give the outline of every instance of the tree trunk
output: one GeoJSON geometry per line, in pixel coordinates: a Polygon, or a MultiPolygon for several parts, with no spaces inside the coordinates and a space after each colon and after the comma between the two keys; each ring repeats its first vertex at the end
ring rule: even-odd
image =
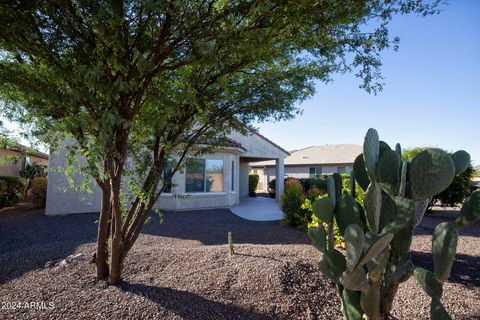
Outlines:
{"type": "Polygon", "coordinates": [[[111,216],[111,190],[110,186],[107,182],[102,188],[102,205],[98,225],[97,247],[96,252],[96,260],[97,276],[97,280],[101,280],[107,278],[109,274],[108,261],[108,246],[109,224],[109,220],[111,216]]]}
{"type": "Polygon", "coordinates": [[[112,231],[113,229],[112,237],[110,259],[110,271],[108,283],[112,285],[118,285],[121,281],[121,277],[123,261],[121,249],[123,235],[122,234],[121,208],[120,197],[120,179],[114,177],[111,181],[111,198],[112,220],[112,231]]]}

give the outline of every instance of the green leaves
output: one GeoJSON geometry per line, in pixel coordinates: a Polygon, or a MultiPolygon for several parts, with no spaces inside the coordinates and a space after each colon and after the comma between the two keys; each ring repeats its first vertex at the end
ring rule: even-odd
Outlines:
{"type": "Polygon", "coordinates": [[[377,178],[380,185],[384,191],[393,196],[398,193],[399,183],[398,178],[400,170],[401,162],[400,155],[395,151],[391,150],[387,150],[381,153],[377,166],[376,171],[377,178]]]}
{"type": "Polygon", "coordinates": [[[376,282],[371,285],[369,290],[361,293],[361,305],[364,312],[370,319],[380,319],[380,310],[382,298],[381,297],[381,291],[380,293],[381,286],[380,282],[376,282]]]}
{"type": "Polygon", "coordinates": [[[471,224],[480,218],[480,191],[475,191],[466,199],[462,208],[461,212],[460,217],[456,219],[454,224],[457,229],[463,228],[471,224]]]}
{"type": "Polygon", "coordinates": [[[428,270],[418,267],[416,267],[413,272],[416,279],[422,288],[429,296],[433,298],[440,299],[442,295],[443,290],[442,285],[435,276],[435,274],[428,270]]]}
{"type": "Polygon", "coordinates": [[[452,157],[455,167],[455,174],[459,174],[465,171],[469,166],[471,161],[470,154],[463,150],[456,151],[458,152],[453,153],[451,157],[452,157]]]}
{"type": "Polygon", "coordinates": [[[355,176],[355,178],[363,190],[366,191],[370,183],[370,181],[368,175],[366,171],[364,159],[363,154],[360,154],[355,160],[354,162],[353,169],[355,176]]]}
{"type": "Polygon", "coordinates": [[[376,180],[376,165],[379,158],[380,150],[379,138],[378,134],[376,130],[371,127],[367,132],[364,140],[363,151],[363,155],[365,163],[365,167],[368,175],[371,181],[376,180]]]}
{"type": "Polygon", "coordinates": [[[360,206],[356,203],[355,199],[349,194],[342,194],[340,198],[337,201],[335,212],[335,218],[341,234],[345,233],[347,226],[353,224],[362,225],[361,215],[363,215],[363,211],[360,206]]]}
{"type": "Polygon", "coordinates": [[[349,224],[345,231],[344,238],[346,246],[346,262],[347,270],[351,271],[354,269],[363,253],[363,251],[365,244],[365,237],[362,229],[359,225],[355,224],[349,224]]]}
{"type": "Polygon", "coordinates": [[[327,223],[331,223],[333,218],[334,208],[334,204],[332,200],[328,197],[324,197],[314,201],[312,205],[313,212],[316,217],[323,222],[327,223]]]}
{"type": "Polygon", "coordinates": [[[416,201],[412,200],[398,196],[393,199],[395,204],[396,210],[395,209],[396,215],[395,220],[384,228],[381,233],[396,233],[407,226],[413,219],[416,211],[416,201]]]}
{"type": "Polygon", "coordinates": [[[335,198],[338,202],[338,200],[342,194],[342,178],[340,174],[336,173],[335,172],[332,176],[333,180],[334,180],[335,190],[335,198]]]}
{"type": "Polygon", "coordinates": [[[410,185],[413,196],[415,200],[422,200],[430,198],[446,189],[452,181],[455,174],[455,166],[451,156],[439,149],[428,149],[418,154],[411,162],[410,179],[410,185]]]}
{"type": "Polygon", "coordinates": [[[439,299],[433,298],[432,299],[430,311],[430,319],[439,320],[452,320],[452,319],[443,306],[439,299]]]}
{"type": "Polygon", "coordinates": [[[367,225],[372,232],[377,233],[379,228],[381,209],[382,198],[381,189],[380,185],[376,182],[372,182],[369,186],[366,192],[364,200],[364,204],[366,213],[366,217],[367,225]]]}
{"type": "Polygon", "coordinates": [[[458,238],[458,231],[453,226],[446,222],[444,222],[437,225],[434,231],[432,239],[432,252],[434,267],[435,276],[439,281],[444,282],[447,280],[450,274],[451,268],[454,261],[457,248],[458,238]]]}
{"type": "Polygon", "coordinates": [[[373,258],[379,254],[386,248],[387,248],[393,238],[393,234],[389,233],[388,234],[376,236],[373,238],[372,243],[366,250],[366,251],[359,264],[361,266],[365,264],[371,260],[373,258]]]}
{"type": "Polygon", "coordinates": [[[340,278],[342,274],[346,269],[346,262],[345,258],[342,253],[336,250],[327,250],[323,255],[321,260],[319,266],[320,271],[332,280],[338,283],[340,278]]]}
{"type": "Polygon", "coordinates": [[[346,270],[348,271],[343,272],[340,278],[340,283],[346,288],[350,290],[357,291],[367,291],[370,287],[365,271],[361,266],[350,271],[346,270]]]}
{"type": "Polygon", "coordinates": [[[343,289],[341,293],[342,301],[342,306],[343,310],[342,311],[344,315],[345,320],[358,320],[362,319],[363,314],[362,309],[360,302],[360,293],[347,289],[343,289]]]}
{"type": "Polygon", "coordinates": [[[308,232],[308,236],[309,236],[311,240],[313,245],[320,251],[324,253],[326,249],[326,235],[325,230],[322,225],[319,227],[313,227],[309,228],[308,232]]]}
{"type": "Polygon", "coordinates": [[[328,176],[327,187],[328,194],[334,205],[335,206],[337,198],[336,196],[338,192],[337,193],[335,179],[334,180],[333,176],[328,176]]]}

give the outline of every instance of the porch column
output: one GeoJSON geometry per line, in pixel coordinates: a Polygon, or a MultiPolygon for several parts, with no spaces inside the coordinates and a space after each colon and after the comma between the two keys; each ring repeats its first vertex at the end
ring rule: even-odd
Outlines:
{"type": "Polygon", "coordinates": [[[284,192],[284,158],[280,158],[275,160],[276,164],[275,172],[276,180],[276,200],[279,201],[284,192]]]}

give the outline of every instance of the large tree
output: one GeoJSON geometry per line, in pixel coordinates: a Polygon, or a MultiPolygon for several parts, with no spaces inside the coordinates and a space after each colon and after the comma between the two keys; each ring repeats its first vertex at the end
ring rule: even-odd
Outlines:
{"type": "Polygon", "coordinates": [[[213,146],[221,144],[230,129],[243,130],[254,121],[292,118],[297,112],[296,103],[314,93],[312,80],[329,81],[331,73],[355,71],[366,91],[377,92],[382,87],[380,51],[397,45],[398,39],[389,37],[387,25],[395,14],[413,12],[424,15],[436,12],[437,2],[426,4],[416,0],[376,1],[250,1],[199,0],[145,1],[3,1],[0,5],[0,90],[4,110],[17,120],[31,123],[55,144],[71,137],[74,142],[66,145],[71,169],[75,153],[81,153],[86,161],[76,166],[89,174],[102,190],[102,207],[99,219],[96,258],[98,279],[108,278],[109,284],[119,283],[125,257],[135,241],[168,180],[162,182],[162,173],[170,160],[170,175],[180,168],[186,155],[209,152],[213,146]],[[127,182],[130,190],[124,202],[121,189],[127,182]]]}

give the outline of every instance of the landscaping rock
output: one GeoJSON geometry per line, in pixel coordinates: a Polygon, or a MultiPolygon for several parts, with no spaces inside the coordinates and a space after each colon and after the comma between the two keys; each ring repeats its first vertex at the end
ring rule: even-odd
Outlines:
{"type": "MultiPolygon", "coordinates": [[[[333,283],[321,275],[318,269],[320,254],[311,244],[304,232],[283,226],[276,222],[254,222],[241,219],[226,210],[164,213],[164,223],[160,224],[157,216],[147,225],[126,259],[122,285],[109,287],[107,281],[96,281],[95,264],[77,263],[89,256],[95,249],[97,214],[81,214],[62,217],[23,217],[17,220],[0,221],[0,296],[3,301],[46,301],[54,303],[54,308],[46,310],[0,310],[0,319],[65,319],[104,318],[133,319],[143,318],[156,319],[337,319],[341,318],[339,298],[333,283]],[[226,255],[227,235],[229,230],[234,236],[236,254],[232,259],[226,255]],[[49,264],[66,262],[68,257],[68,267],[42,268],[48,259],[49,264]]],[[[442,302],[454,319],[479,319],[480,301],[480,248],[478,244],[480,236],[480,223],[460,232],[457,259],[453,266],[452,275],[445,285],[442,302]]],[[[430,301],[413,278],[401,285],[394,307],[394,315],[399,319],[429,320],[430,301]]],[[[412,258],[416,265],[431,269],[431,230],[419,227],[413,239],[412,258]]],[[[442,220],[431,217],[433,225],[442,220]]]]}

